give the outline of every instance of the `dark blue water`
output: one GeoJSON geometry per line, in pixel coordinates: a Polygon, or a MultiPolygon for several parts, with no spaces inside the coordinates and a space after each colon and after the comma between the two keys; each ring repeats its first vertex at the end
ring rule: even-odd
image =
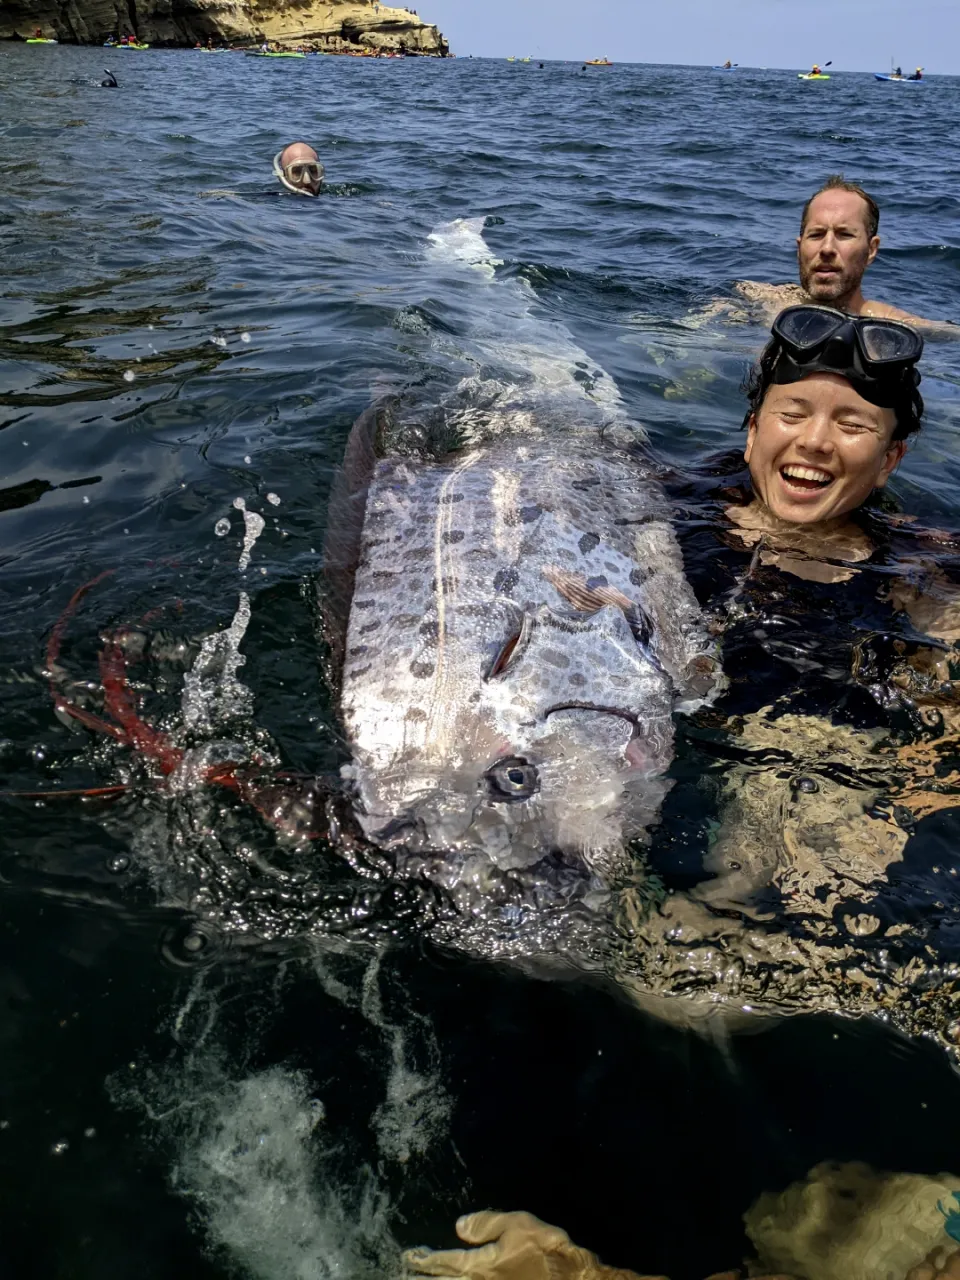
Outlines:
{"type": "MultiPolygon", "coordinates": [[[[610,372],[665,463],[685,467],[739,441],[740,381],[764,331],[702,316],[738,279],[791,280],[800,205],[831,171],[862,181],[881,202],[883,246],[866,292],[927,316],[957,319],[960,81],[938,78],[913,89],[846,74],[808,85],[791,73],[450,61],[256,61],[228,55],[2,46],[0,50],[0,671],[3,786],[22,792],[130,785],[117,800],[4,800],[0,1138],[11,1276],[389,1275],[396,1243],[445,1242],[455,1213],[485,1203],[532,1208],[619,1263],[690,1277],[741,1259],[740,1215],[760,1189],[782,1186],[828,1156],[927,1171],[956,1166],[956,1089],[939,1051],[888,1038],[873,1024],[792,1023],[723,1054],[696,1038],[649,1024],[608,996],[414,949],[402,899],[361,904],[348,867],[317,877],[228,795],[164,797],[152,763],[54,713],[47,668],[50,633],[76,588],[109,570],[66,627],[54,690],[98,715],[102,638],[126,627],[145,716],[162,731],[183,727],[182,682],[208,636],[226,631],[245,591],[252,605],[237,699],[224,713],[237,742],[290,773],[329,773],[341,762],[313,605],[329,488],[350,424],[380,391],[438,375],[437,333],[455,336],[472,303],[424,259],[429,231],[455,216],[488,215],[487,241],[504,266],[534,286],[543,317],[563,322],[592,360],[610,372]],[[296,136],[316,144],[331,185],[318,201],[278,197],[270,158],[296,136]],[[266,520],[245,573],[237,569],[245,524],[237,500],[266,520]],[[704,1204],[696,1167],[722,1150],[725,1184],[704,1204]],[[403,936],[409,948],[387,958],[350,934],[403,936]],[[105,58],[121,82],[118,92],[97,89],[105,58]]],[[[928,424],[891,487],[905,511],[948,531],[958,528],[960,346],[932,339],[924,364],[928,424]]]]}

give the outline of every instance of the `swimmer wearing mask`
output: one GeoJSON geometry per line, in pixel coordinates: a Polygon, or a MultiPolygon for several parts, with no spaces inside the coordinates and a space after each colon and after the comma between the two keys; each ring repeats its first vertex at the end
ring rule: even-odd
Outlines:
{"type": "Polygon", "coordinates": [[[274,174],[285,189],[294,193],[311,197],[319,196],[325,172],[317,153],[308,143],[298,141],[288,145],[276,154],[273,161],[274,174]]]}
{"type": "MultiPolygon", "coordinates": [[[[745,542],[767,550],[774,565],[817,581],[836,580],[803,570],[803,564],[838,565],[841,582],[849,564],[873,554],[865,532],[854,518],[872,493],[884,487],[904,455],[907,440],[919,429],[923,410],[917,366],[924,345],[919,333],[899,321],[850,315],[834,308],[800,304],[778,315],[770,340],[748,381],[745,450],[753,494],[744,506],[728,508],[727,516],[745,542]]],[[[771,1280],[847,1280],[850,1262],[883,1261],[885,1275],[914,1280],[960,1280],[960,1212],[950,1208],[954,1182],[924,1189],[920,1197],[910,1175],[880,1175],[859,1166],[822,1166],[781,1196],[764,1195],[744,1218],[758,1255],[750,1273],[771,1280]],[[811,1229],[804,1230],[802,1207],[817,1204],[816,1263],[809,1269],[811,1229]],[[875,1260],[878,1225],[871,1217],[882,1218],[889,1256],[875,1260]],[[782,1227],[776,1240],[770,1226],[779,1203],[782,1227]],[[837,1221],[836,1241],[824,1230],[826,1218],[837,1221]],[[858,1200],[855,1232],[849,1206],[858,1200]],[[883,1189],[898,1201],[894,1214],[883,1189]],[[900,1219],[903,1231],[892,1229],[894,1215],[900,1219]],[[836,1214],[824,1207],[836,1202],[836,1214]]],[[[458,1219],[456,1232],[467,1247],[446,1251],[413,1250],[404,1255],[408,1277],[447,1276],[470,1280],[641,1280],[634,1272],[606,1266],[594,1254],[574,1244],[566,1232],[526,1213],[480,1212],[458,1219]]],[[[658,931],[673,928],[672,910],[679,894],[661,908],[658,931]]],[[[739,1280],[740,1271],[728,1271],[710,1280],[739,1280]]]]}

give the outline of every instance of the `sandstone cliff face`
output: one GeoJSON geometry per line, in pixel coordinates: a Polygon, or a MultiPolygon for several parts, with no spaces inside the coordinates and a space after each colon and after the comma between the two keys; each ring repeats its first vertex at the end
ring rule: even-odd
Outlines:
{"type": "Polygon", "coordinates": [[[333,53],[363,50],[398,51],[419,55],[448,56],[449,47],[438,29],[407,9],[387,6],[375,0],[0,0],[0,39],[32,36],[36,28],[64,42],[101,44],[109,35],[132,34],[153,45],[193,45],[210,37],[232,43],[255,43],[264,39],[289,44],[306,42],[333,53]]]}

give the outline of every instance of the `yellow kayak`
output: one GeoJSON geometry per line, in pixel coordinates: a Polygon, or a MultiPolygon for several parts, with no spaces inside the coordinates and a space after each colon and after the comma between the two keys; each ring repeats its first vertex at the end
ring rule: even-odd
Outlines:
{"type": "Polygon", "coordinates": [[[584,65],[595,66],[608,66],[613,65],[609,59],[603,58],[605,59],[588,60],[584,65]]]}
{"type": "Polygon", "coordinates": [[[828,74],[818,74],[807,73],[803,74],[799,74],[798,78],[802,80],[828,80],[832,77],[828,74]]]}
{"type": "Polygon", "coordinates": [[[144,50],[149,49],[150,45],[141,43],[133,44],[117,44],[111,47],[119,49],[125,49],[144,50]]]}
{"type": "Polygon", "coordinates": [[[57,44],[59,40],[51,38],[40,38],[35,37],[31,38],[27,38],[26,43],[31,44],[57,44]]]}

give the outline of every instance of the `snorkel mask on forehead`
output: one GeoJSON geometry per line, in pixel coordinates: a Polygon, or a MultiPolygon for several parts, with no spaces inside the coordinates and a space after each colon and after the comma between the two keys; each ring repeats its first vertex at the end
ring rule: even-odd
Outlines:
{"type": "Polygon", "coordinates": [[[276,154],[273,160],[273,171],[282,185],[292,192],[312,197],[317,195],[324,176],[324,166],[318,161],[294,161],[285,166],[280,163],[284,148],[276,154]],[[308,176],[313,179],[315,189],[297,184],[308,176]]]}
{"type": "Polygon", "coordinates": [[[773,340],[780,347],[772,368],[771,383],[791,384],[814,372],[835,373],[847,379],[860,396],[878,407],[897,408],[915,392],[921,377],[915,366],[923,351],[923,339],[912,327],[899,321],[850,315],[832,308],[816,305],[798,305],[786,309],[777,316],[772,329],[773,340]]]}

